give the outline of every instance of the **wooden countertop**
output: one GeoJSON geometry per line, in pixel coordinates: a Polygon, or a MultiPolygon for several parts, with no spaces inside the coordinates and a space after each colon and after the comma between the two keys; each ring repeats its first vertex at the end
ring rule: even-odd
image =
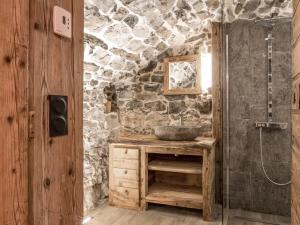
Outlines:
{"type": "Polygon", "coordinates": [[[211,137],[198,137],[196,140],[192,141],[165,141],[157,139],[155,136],[147,135],[129,135],[127,136],[122,136],[117,140],[112,143],[111,144],[115,146],[127,145],[132,146],[144,146],[161,147],[159,146],[167,147],[171,147],[169,148],[175,147],[198,148],[202,148],[211,149],[214,145],[216,143],[216,139],[211,137]]]}

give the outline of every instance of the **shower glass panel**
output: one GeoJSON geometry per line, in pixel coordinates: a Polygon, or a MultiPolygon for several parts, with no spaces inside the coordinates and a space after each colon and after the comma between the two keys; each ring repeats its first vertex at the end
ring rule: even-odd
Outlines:
{"type": "Polygon", "coordinates": [[[291,20],[278,18],[266,20],[237,20],[231,23],[224,24],[223,31],[223,50],[224,54],[223,79],[223,159],[224,185],[223,189],[224,223],[229,225],[248,224],[290,224],[290,209],[291,143],[291,20]]]}

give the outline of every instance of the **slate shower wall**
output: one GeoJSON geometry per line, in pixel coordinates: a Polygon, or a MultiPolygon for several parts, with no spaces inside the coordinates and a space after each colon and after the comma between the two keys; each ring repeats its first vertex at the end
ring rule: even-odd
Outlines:
{"type": "MultiPolygon", "coordinates": [[[[267,115],[267,64],[266,59],[267,53],[266,38],[268,29],[252,21],[239,20],[227,25],[227,33],[229,36],[229,77],[230,75],[229,89],[230,113],[229,111],[230,133],[230,208],[240,208],[252,211],[283,215],[290,215],[290,186],[278,187],[272,184],[264,177],[260,161],[259,130],[254,127],[255,121],[266,121],[267,115]]],[[[263,131],[263,141],[264,157],[266,169],[270,176],[278,182],[286,182],[290,180],[291,152],[291,59],[291,22],[285,22],[275,26],[273,33],[274,37],[273,44],[273,120],[277,122],[288,122],[288,129],[284,131],[263,131]]],[[[224,119],[226,114],[224,110],[224,119]]]]}

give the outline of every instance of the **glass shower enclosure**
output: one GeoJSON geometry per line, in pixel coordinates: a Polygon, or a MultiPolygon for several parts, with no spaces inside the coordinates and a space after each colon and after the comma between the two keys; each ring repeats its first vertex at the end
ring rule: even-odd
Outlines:
{"type": "Polygon", "coordinates": [[[291,195],[290,191],[291,163],[291,65],[292,58],[291,53],[291,20],[284,18],[269,18],[271,19],[247,20],[236,20],[231,23],[224,23],[223,28],[223,115],[223,199],[224,217],[223,224],[233,225],[246,224],[277,224],[281,225],[290,224],[291,195]]]}

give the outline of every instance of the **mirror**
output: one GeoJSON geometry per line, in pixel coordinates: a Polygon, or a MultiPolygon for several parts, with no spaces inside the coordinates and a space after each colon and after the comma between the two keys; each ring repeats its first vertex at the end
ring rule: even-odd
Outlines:
{"type": "Polygon", "coordinates": [[[188,56],[181,56],[166,58],[164,61],[164,95],[190,94],[200,94],[200,62],[200,57],[197,55],[190,55],[188,56]]]}

